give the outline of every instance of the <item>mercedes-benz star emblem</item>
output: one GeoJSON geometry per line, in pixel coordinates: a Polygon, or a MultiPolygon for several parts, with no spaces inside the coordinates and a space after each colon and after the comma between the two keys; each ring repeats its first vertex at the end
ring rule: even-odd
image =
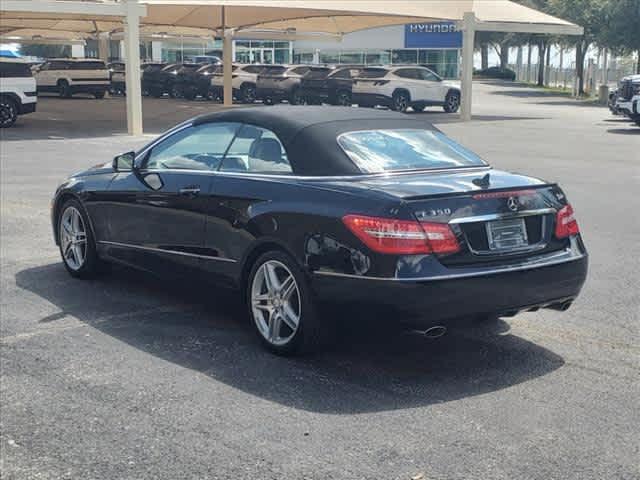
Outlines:
{"type": "Polygon", "coordinates": [[[509,197],[507,200],[507,206],[510,210],[514,212],[518,210],[519,206],[518,198],[516,197],[509,197]]]}

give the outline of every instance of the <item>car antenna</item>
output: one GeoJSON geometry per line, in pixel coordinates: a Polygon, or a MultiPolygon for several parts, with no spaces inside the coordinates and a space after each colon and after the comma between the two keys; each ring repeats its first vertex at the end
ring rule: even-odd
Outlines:
{"type": "Polygon", "coordinates": [[[488,173],[481,178],[472,179],[472,183],[475,185],[482,188],[488,188],[490,185],[490,173],[488,173]]]}

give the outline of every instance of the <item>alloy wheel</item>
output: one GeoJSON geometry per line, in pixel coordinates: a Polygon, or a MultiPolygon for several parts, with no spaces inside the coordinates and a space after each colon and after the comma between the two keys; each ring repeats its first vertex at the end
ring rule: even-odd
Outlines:
{"type": "Polygon", "coordinates": [[[255,87],[251,86],[247,86],[244,88],[243,97],[243,101],[246,103],[251,104],[255,102],[256,98],[256,91],[255,87]]]}
{"type": "Polygon", "coordinates": [[[292,340],[299,328],[301,312],[301,306],[300,291],[296,279],[290,270],[281,262],[274,260],[268,260],[258,268],[253,278],[251,289],[251,307],[254,321],[259,332],[266,341],[275,346],[283,346],[292,340]]]}
{"type": "Polygon", "coordinates": [[[17,110],[15,105],[12,101],[8,100],[8,101],[3,100],[0,104],[0,126],[4,127],[11,126],[15,121],[17,117],[17,110]]]}
{"type": "Polygon", "coordinates": [[[406,111],[409,105],[409,102],[407,97],[406,94],[401,93],[397,95],[396,95],[394,99],[395,110],[401,112],[402,112],[406,111]]]}
{"type": "Polygon", "coordinates": [[[458,95],[454,94],[447,96],[447,111],[450,112],[456,112],[459,107],[460,100],[458,95]]]}
{"type": "Polygon", "coordinates": [[[351,106],[351,99],[350,95],[346,92],[340,92],[338,95],[337,101],[338,105],[343,106],[351,106]]]}
{"type": "Polygon", "coordinates": [[[72,270],[77,271],[81,269],[85,262],[87,253],[87,237],[85,225],[80,212],[74,207],[70,205],[63,213],[60,222],[60,243],[63,258],[68,267],[72,270]]]}

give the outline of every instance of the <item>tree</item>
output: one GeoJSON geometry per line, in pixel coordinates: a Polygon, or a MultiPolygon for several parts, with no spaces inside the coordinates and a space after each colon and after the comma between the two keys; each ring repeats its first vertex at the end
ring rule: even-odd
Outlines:
{"type": "MultiPolygon", "coordinates": [[[[552,13],[564,19],[572,22],[584,28],[584,34],[576,41],[576,74],[578,78],[578,88],[579,94],[584,94],[584,68],[585,58],[589,47],[595,43],[601,43],[606,36],[605,33],[609,28],[607,24],[607,18],[611,0],[549,0],[552,13]]],[[[625,1],[627,0],[613,0],[614,2],[625,1]]],[[[631,0],[632,3],[637,3],[637,0],[631,0]]],[[[638,29],[637,23],[634,28],[638,29]]]]}
{"type": "Polygon", "coordinates": [[[599,40],[602,45],[612,49],[617,54],[627,54],[636,52],[638,56],[637,71],[640,75],[640,1],[636,0],[608,0],[607,5],[606,26],[601,30],[599,40]]]}
{"type": "Polygon", "coordinates": [[[69,45],[32,44],[20,45],[19,53],[24,56],[31,56],[43,58],[59,58],[70,57],[71,53],[71,49],[69,45]]]}

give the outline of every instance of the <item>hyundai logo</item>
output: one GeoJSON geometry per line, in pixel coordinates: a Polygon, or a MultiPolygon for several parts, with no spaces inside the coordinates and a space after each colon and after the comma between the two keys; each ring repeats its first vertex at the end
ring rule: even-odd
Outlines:
{"type": "Polygon", "coordinates": [[[507,206],[510,210],[514,212],[518,211],[519,206],[519,202],[517,197],[509,197],[507,200],[507,206]]]}

